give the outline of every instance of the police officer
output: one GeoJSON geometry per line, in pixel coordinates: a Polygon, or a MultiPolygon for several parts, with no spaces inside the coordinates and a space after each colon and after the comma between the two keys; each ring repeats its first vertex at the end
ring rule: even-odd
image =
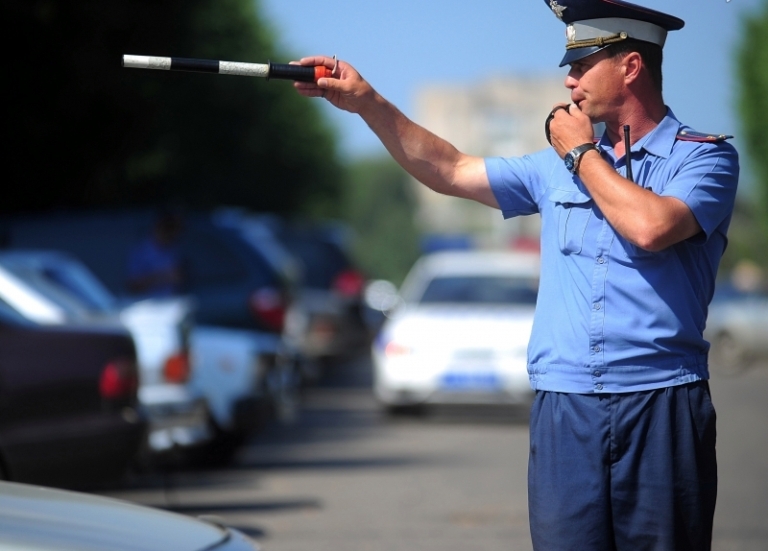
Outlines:
{"type": "MultiPolygon", "coordinates": [[[[504,218],[539,213],[542,218],[540,295],[528,353],[530,381],[537,394],[532,410],[529,473],[529,513],[535,550],[710,550],[717,485],[715,446],[715,414],[708,387],[707,344],[702,335],[734,203],[739,169],[737,152],[723,137],[699,134],[680,122],[662,98],[662,49],[668,32],[683,28],[682,19],[618,0],[544,0],[550,10],[566,25],[566,52],[560,66],[570,66],[565,82],[572,103],[554,106],[546,126],[552,147],[520,158],[481,158],[468,155],[411,121],[375,91],[348,63],[340,62],[333,78],[294,85],[306,97],[324,97],[337,107],[360,115],[399,163],[420,182],[440,193],[474,200],[501,210],[504,218]],[[606,132],[599,140],[593,140],[593,123],[605,123],[606,132]]],[[[324,57],[303,58],[300,64],[334,66],[334,60],[324,57]]]]}

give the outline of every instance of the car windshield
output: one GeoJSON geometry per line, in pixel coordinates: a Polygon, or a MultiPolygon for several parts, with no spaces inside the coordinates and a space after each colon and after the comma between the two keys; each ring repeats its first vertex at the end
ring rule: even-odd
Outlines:
{"type": "Polygon", "coordinates": [[[29,320],[16,309],[11,306],[4,300],[0,297],[0,324],[4,323],[11,323],[15,325],[29,323],[29,320]]]}
{"type": "Polygon", "coordinates": [[[115,308],[115,299],[101,284],[97,279],[88,272],[75,265],[61,265],[31,266],[21,263],[14,265],[7,265],[9,270],[39,292],[51,300],[64,307],[68,307],[71,301],[75,301],[80,307],[93,312],[107,312],[115,308]]]}
{"type": "Polygon", "coordinates": [[[447,303],[512,304],[534,305],[536,302],[538,283],[537,279],[502,276],[454,276],[434,278],[428,285],[419,301],[422,304],[447,303]]]}
{"type": "Polygon", "coordinates": [[[336,276],[341,272],[350,267],[350,262],[337,244],[304,234],[302,235],[290,235],[285,238],[285,246],[301,260],[303,269],[303,282],[307,287],[312,288],[326,289],[331,287],[336,276]]]}

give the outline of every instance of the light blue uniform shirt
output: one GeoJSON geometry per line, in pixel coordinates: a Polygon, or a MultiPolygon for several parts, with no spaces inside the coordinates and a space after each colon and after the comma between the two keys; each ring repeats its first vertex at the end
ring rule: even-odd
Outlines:
{"type": "MultiPolygon", "coordinates": [[[[518,158],[487,158],[485,162],[491,186],[505,218],[541,213],[541,282],[534,324],[528,351],[529,375],[533,389],[577,393],[610,393],[640,391],[682,384],[708,378],[707,358],[709,345],[703,338],[708,306],[713,294],[717,268],[727,242],[726,235],[735,199],[739,168],[737,151],[727,142],[705,143],[678,140],[680,124],[670,110],[659,125],[630,148],[635,182],[659,195],[681,199],[690,208],[703,230],[699,235],[654,254],[633,245],[615,231],[597,207],[579,178],[570,174],[553,148],[518,158]]],[[[625,176],[625,157],[616,160],[611,142],[605,136],[598,144],[603,158],[625,176]]]]}

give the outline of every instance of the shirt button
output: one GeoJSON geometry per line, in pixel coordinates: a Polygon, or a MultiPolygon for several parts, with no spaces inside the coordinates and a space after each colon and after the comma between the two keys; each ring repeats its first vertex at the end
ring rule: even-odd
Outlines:
{"type": "Polygon", "coordinates": [[[601,390],[603,390],[603,385],[601,384],[597,384],[595,388],[600,391],[601,390]]]}
{"type": "Polygon", "coordinates": [[[605,262],[605,258],[603,257],[599,257],[597,260],[598,263],[600,264],[604,264],[605,262]]]}
{"type": "Polygon", "coordinates": [[[601,350],[600,346],[594,346],[593,349],[594,353],[595,351],[596,353],[601,351],[601,350]]]}
{"type": "Polygon", "coordinates": [[[595,303],[594,305],[594,309],[596,310],[600,310],[601,308],[601,304],[599,303],[595,303]]]}
{"type": "Polygon", "coordinates": [[[601,372],[596,370],[597,371],[593,371],[595,372],[593,373],[595,377],[599,377],[601,376],[601,372]]]}

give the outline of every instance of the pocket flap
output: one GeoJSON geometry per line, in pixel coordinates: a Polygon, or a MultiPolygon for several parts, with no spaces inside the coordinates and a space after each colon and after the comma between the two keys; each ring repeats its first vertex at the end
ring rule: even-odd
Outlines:
{"type": "Polygon", "coordinates": [[[584,204],[592,201],[592,198],[583,192],[577,189],[573,190],[568,190],[554,189],[549,192],[548,199],[554,203],[567,204],[584,204]]]}

